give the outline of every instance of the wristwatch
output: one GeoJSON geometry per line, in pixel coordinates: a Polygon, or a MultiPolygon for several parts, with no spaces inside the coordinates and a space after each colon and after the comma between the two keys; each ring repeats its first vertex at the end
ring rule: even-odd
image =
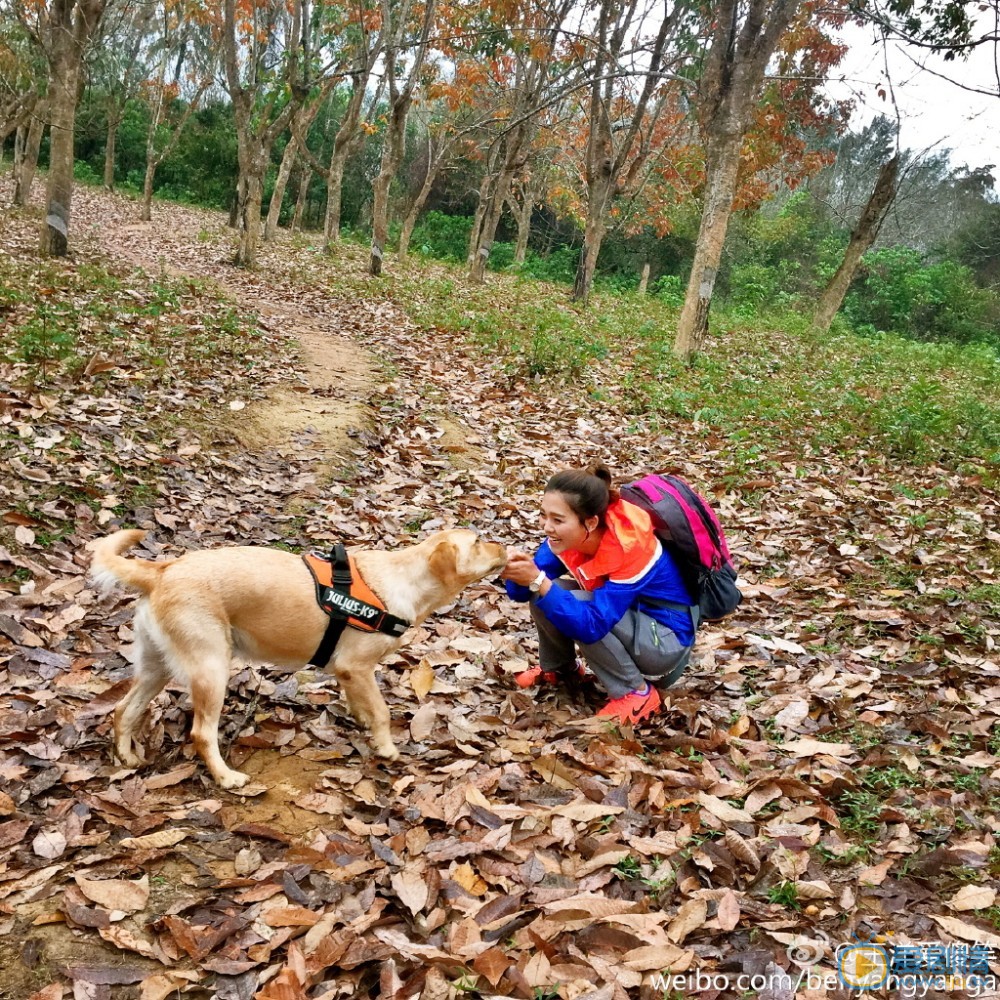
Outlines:
{"type": "Polygon", "coordinates": [[[535,579],[528,585],[528,589],[533,593],[538,593],[542,585],[548,577],[544,571],[539,571],[539,573],[535,579]]]}

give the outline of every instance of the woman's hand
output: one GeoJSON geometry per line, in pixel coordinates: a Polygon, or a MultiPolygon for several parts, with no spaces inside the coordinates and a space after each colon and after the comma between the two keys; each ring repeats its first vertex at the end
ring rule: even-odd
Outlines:
{"type": "Polygon", "coordinates": [[[508,562],[500,578],[522,586],[528,586],[537,578],[540,571],[531,556],[517,549],[508,548],[508,562]]]}

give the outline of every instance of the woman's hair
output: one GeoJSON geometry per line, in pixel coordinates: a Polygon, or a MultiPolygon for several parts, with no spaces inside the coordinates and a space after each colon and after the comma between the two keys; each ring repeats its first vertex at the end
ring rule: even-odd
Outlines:
{"type": "Polygon", "coordinates": [[[569,507],[582,522],[591,517],[597,516],[602,524],[609,504],[619,499],[618,491],[612,488],[612,474],[603,463],[593,463],[585,469],[568,469],[560,471],[550,478],[545,487],[545,492],[558,492],[564,496],[569,507]]]}

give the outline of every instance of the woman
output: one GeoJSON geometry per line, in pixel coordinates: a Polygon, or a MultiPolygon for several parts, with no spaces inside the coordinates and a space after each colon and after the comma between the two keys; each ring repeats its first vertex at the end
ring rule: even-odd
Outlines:
{"type": "Polygon", "coordinates": [[[691,598],[674,561],[653,532],[648,513],[621,499],[611,487],[611,473],[602,463],[583,470],[570,469],[557,473],[547,483],[541,505],[542,525],[546,538],[534,557],[513,548],[503,575],[510,598],[530,602],[530,611],[539,633],[539,664],[514,678],[521,688],[578,679],[576,660],[577,643],[587,664],[611,698],[597,714],[635,723],[652,715],[662,706],[656,687],[674,684],[687,664],[694,641],[691,598]],[[568,570],[573,579],[560,579],[568,570]]]}

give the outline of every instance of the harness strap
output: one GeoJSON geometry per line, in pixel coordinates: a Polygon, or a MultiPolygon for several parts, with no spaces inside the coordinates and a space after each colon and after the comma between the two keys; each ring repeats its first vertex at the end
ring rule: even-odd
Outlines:
{"type": "Polygon", "coordinates": [[[318,648],[309,661],[311,665],[323,667],[328,663],[346,626],[369,632],[379,632],[396,637],[402,635],[409,626],[409,622],[391,614],[381,605],[381,601],[359,576],[355,581],[350,558],[343,543],[336,543],[327,560],[314,554],[303,557],[313,577],[316,588],[317,601],[329,618],[326,630],[318,648]]]}
{"type": "Polygon", "coordinates": [[[323,668],[327,665],[347,624],[346,618],[338,617],[331,615],[325,632],[318,648],[309,661],[309,664],[323,668]]]}
{"type": "Polygon", "coordinates": [[[329,559],[332,569],[332,578],[333,588],[345,593],[350,593],[352,581],[352,577],[349,559],[344,544],[339,542],[333,546],[329,559]]]}

